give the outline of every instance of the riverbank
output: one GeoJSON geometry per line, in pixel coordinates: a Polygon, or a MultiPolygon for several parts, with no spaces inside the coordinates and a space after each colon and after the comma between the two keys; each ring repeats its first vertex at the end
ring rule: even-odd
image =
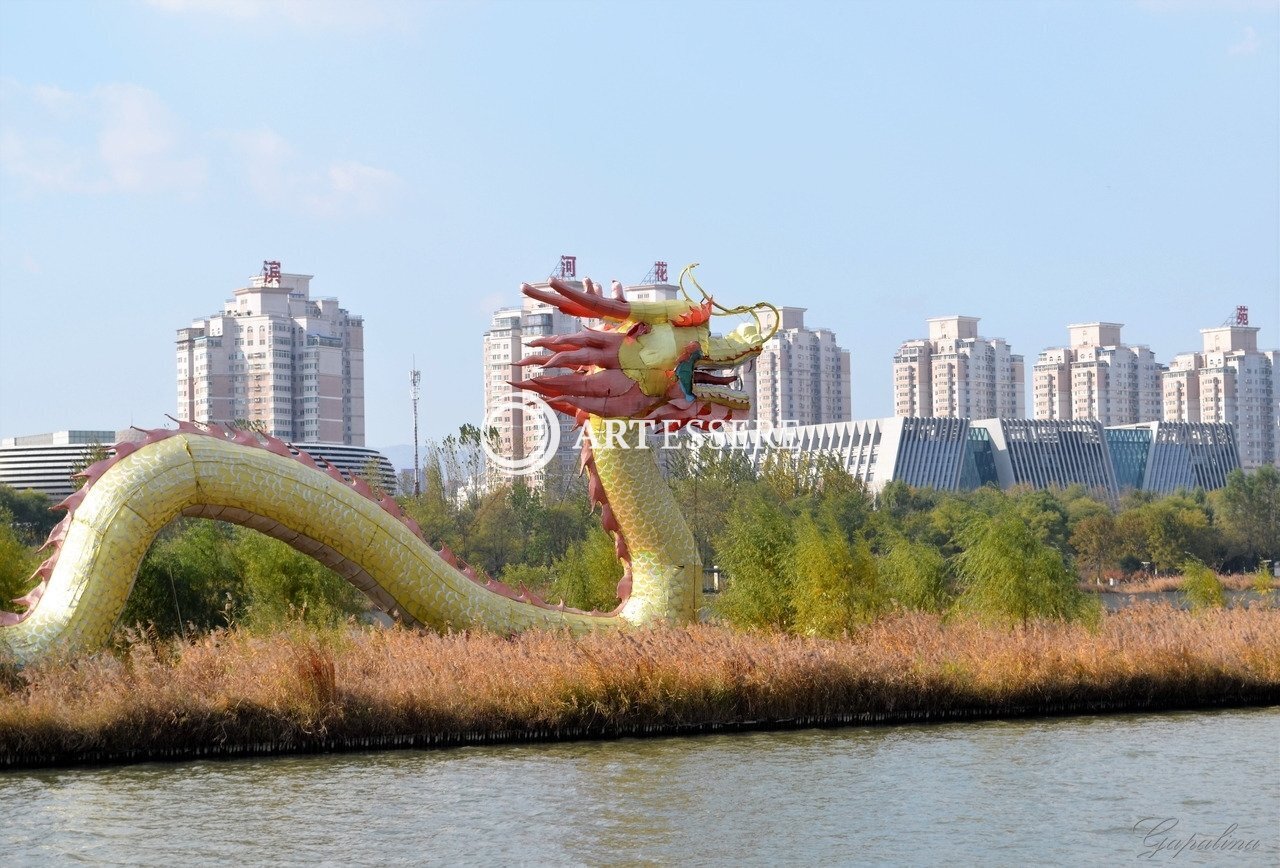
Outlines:
{"type": "Polygon", "coordinates": [[[188,643],[136,641],[116,653],[99,653],[9,673],[0,692],[0,768],[241,755],[837,725],[1280,704],[1280,610],[1257,607],[1186,613],[1167,606],[1141,605],[1104,616],[1096,628],[1045,622],[1011,630],[913,613],[883,619],[841,642],[744,633],[709,625],[574,638],[533,632],[510,639],[484,634],[441,636],[417,631],[374,629],[315,632],[300,628],[267,636],[227,630],[188,643]]]}

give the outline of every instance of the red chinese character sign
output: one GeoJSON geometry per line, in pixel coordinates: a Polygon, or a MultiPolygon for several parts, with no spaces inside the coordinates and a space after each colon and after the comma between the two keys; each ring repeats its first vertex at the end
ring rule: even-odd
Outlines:
{"type": "Polygon", "coordinates": [[[278,261],[263,261],[262,275],[264,279],[264,283],[274,282],[278,284],[281,277],[281,263],[278,261]]]}
{"type": "Polygon", "coordinates": [[[1236,326],[1247,326],[1249,321],[1248,314],[1248,307],[1242,305],[1236,307],[1236,326]]]}

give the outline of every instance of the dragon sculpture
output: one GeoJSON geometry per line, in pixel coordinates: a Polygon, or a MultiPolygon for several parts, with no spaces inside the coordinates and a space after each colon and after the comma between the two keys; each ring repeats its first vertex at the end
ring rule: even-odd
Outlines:
{"type": "Polygon", "coordinates": [[[629,303],[615,280],[611,298],[588,278],[581,289],[555,278],[546,290],[522,284],[523,294],[595,324],[569,336],[547,336],[531,343],[547,352],[518,362],[571,372],[513,381],[512,385],[539,393],[549,405],[586,427],[581,456],[590,495],[625,567],[616,610],[605,613],[548,604],[526,588],[512,589],[474,570],[445,547],[432,548],[415,522],[387,495],[377,495],[358,477],[350,479],[275,438],[220,425],[178,421],[176,429],[147,430],[141,440],[117,443],[112,457],[85,468],[83,487],[54,508],[67,511],[43,547],[51,553],[31,578],[39,583],[16,602],[24,611],[0,613],[0,653],[24,664],[61,651],[92,649],[103,645],[123,609],[140,564],[156,534],[178,516],[197,516],[240,524],[279,539],[333,569],[399,621],[442,629],[481,627],[508,634],[530,628],[568,629],[576,634],[628,625],[691,622],[696,616],[701,590],[701,565],[695,542],[649,450],[639,441],[651,425],[671,430],[698,420],[740,419],[750,405],[729,370],[756,357],[767,338],[759,314],[768,304],[729,309],[719,305],[693,280],[703,300],[695,303],[683,287],[692,265],[681,276],[682,299],[629,303]],[[712,314],[745,314],[753,317],[723,337],[710,335],[712,314]]]}

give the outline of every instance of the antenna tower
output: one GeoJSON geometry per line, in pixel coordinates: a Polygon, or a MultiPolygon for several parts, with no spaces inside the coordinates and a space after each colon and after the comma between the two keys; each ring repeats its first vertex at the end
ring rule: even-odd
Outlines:
{"type": "Polygon", "coordinates": [[[419,457],[419,429],[418,408],[420,393],[420,383],[421,377],[420,372],[416,367],[416,355],[412,362],[413,367],[410,372],[411,396],[413,419],[414,435],[414,497],[421,496],[421,467],[419,457]]]}

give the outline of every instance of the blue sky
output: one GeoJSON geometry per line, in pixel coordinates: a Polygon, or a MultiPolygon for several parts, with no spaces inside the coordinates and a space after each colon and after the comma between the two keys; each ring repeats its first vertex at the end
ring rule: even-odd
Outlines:
{"type": "Polygon", "coordinates": [[[424,437],[439,437],[481,416],[480,337],[494,307],[517,300],[519,282],[546,277],[562,252],[579,256],[579,275],[639,281],[654,260],[703,263],[698,275],[719,300],[807,306],[810,323],[831,327],[852,351],[854,418],[891,414],[891,353],[901,340],[924,335],[926,317],[955,313],[982,317],[981,333],[1005,338],[1028,359],[1065,339],[1068,322],[1122,321],[1126,342],[1149,344],[1162,360],[1199,346],[1199,332],[1247,303],[1266,347],[1280,346],[1280,2],[724,3],[363,3],[164,0],[89,3],[8,1],[0,5],[0,435],[165,423],[175,404],[174,330],[219,305],[269,258],[366,318],[367,441],[379,447],[412,442],[407,375],[414,354],[424,373],[424,437]]]}

